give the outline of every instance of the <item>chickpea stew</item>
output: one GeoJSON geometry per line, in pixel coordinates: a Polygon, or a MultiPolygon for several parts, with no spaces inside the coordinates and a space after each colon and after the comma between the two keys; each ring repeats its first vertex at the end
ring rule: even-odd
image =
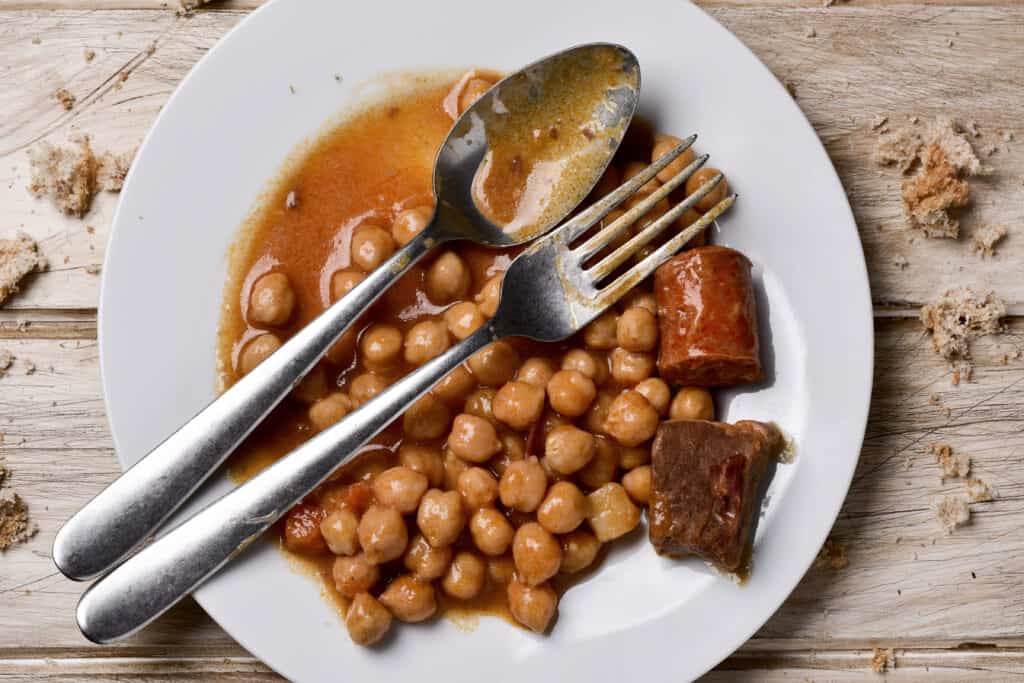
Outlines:
{"type": "MultiPolygon", "coordinates": [[[[658,354],[661,318],[652,282],[641,282],[622,302],[565,343],[543,344],[521,339],[497,341],[460,366],[363,449],[357,459],[291,511],[276,528],[283,550],[309,564],[338,604],[352,641],[367,646],[379,641],[397,620],[412,623],[467,610],[501,615],[533,631],[544,632],[553,624],[560,595],[583,573],[598,568],[604,546],[636,530],[652,495],[651,445],[659,426],[667,419],[714,419],[714,402],[706,387],[673,385],[659,375],[658,354]]],[[[425,225],[432,212],[431,172],[434,155],[454,118],[495,81],[496,75],[475,71],[453,84],[424,81],[419,89],[361,113],[325,135],[280,181],[254,216],[232,254],[218,352],[224,388],[279,348],[283,341],[344,294],[425,225]]],[[[431,255],[425,265],[412,267],[233,455],[232,474],[243,480],[339,419],[405,374],[467,336],[495,312],[501,277],[516,252],[461,245],[431,255]]],[[[600,196],[679,142],[636,121],[592,196],[600,196]]],[[[693,160],[690,151],[663,172],[666,179],[693,160]]],[[[634,227],[638,229],[668,209],[657,206],[634,227]]],[[[680,229],[700,216],[693,210],[680,220],[680,229]]]]}

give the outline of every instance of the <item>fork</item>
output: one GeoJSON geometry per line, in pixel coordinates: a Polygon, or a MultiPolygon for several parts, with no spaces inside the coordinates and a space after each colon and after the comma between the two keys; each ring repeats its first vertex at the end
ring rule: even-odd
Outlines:
{"type": "Polygon", "coordinates": [[[522,336],[541,341],[559,341],[577,332],[655,270],[734,203],[736,195],[727,196],[704,215],[620,274],[626,261],[651,242],[722,180],[720,173],[611,252],[589,263],[653,206],[668,196],[708,160],[704,154],[620,217],[588,237],[590,229],[693,144],[695,134],[603,198],[524,250],[510,265],[504,276],[498,308],[493,316],[467,338],[403,378],[248,481],[147,546],[88,589],[78,604],[77,619],[82,633],[95,642],[104,643],[123,638],[143,628],[210,577],[351,458],[366,443],[459,364],[490,343],[509,336],[522,336]]]}

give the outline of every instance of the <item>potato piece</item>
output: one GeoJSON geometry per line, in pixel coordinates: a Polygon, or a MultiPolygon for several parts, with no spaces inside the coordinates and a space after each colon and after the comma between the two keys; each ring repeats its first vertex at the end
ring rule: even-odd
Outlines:
{"type": "Polygon", "coordinates": [[[598,539],[602,542],[607,542],[624,535],[633,530],[639,523],[641,511],[632,501],[623,486],[617,483],[611,482],[590,493],[587,497],[587,518],[598,539]]]}

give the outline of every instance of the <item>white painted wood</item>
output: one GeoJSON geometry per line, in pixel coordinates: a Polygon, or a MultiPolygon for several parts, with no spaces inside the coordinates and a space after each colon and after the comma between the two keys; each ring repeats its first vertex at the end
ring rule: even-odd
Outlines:
{"type": "MultiPolygon", "coordinates": [[[[879,304],[918,304],[933,297],[943,285],[962,280],[996,288],[1007,302],[1024,306],[1024,279],[1018,276],[1024,251],[1024,130],[1017,115],[1024,86],[1024,7],[1013,5],[962,7],[851,4],[793,9],[739,7],[715,4],[710,11],[749,45],[782,80],[793,85],[799,103],[823,139],[851,197],[868,259],[875,301],[879,304]],[[964,218],[964,233],[984,223],[1005,223],[1011,231],[996,258],[982,261],[970,253],[966,238],[956,242],[919,238],[902,227],[899,175],[876,166],[872,158],[877,135],[869,123],[881,113],[894,125],[912,116],[952,115],[976,122],[982,134],[977,146],[997,145],[998,152],[984,159],[995,168],[995,176],[975,183],[975,205],[964,218]],[[904,256],[910,264],[902,270],[893,259],[904,256]],[[1003,142],[1005,132],[1014,133],[1015,141],[1003,142]]],[[[101,262],[107,226],[116,196],[101,196],[96,209],[82,221],[64,218],[23,191],[27,178],[24,148],[37,138],[60,139],[71,125],[93,134],[99,149],[125,149],[139,141],[170,92],[199,56],[244,15],[244,11],[218,9],[180,18],[170,11],[0,11],[0,167],[0,231],[21,228],[40,239],[53,271],[36,276],[8,308],[92,308],[95,304],[99,279],[85,268],[101,262]],[[66,113],[51,94],[63,86],[78,97],[76,108],[66,113]],[[120,68],[132,64],[129,79],[116,88],[120,68]],[[96,51],[94,62],[86,63],[82,54],[87,47],[96,51]],[[154,39],[159,47],[150,57],[144,54],[154,39]],[[84,225],[93,225],[95,234],[84,232],[84,225]]]]}

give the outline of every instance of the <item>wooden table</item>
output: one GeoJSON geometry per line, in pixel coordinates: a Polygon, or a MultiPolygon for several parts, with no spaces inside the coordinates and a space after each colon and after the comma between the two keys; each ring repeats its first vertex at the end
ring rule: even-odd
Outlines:
{"type": "MultiPolygon", "coordinates": [[[[875,306],[876,372],[871,416],[859,468],[832,536],[846,545],[849,563],[844,569],[813,567],[778,613],[748,643],[709,676],[708,680],[844,680],[871,676],[872,648],[896,648],[891,680],[1000,680],[1024,676],[1024,474],[1024,361],[1001,362],[1002,355],[1024,346],[1024,295],[1024,5],[1015,2],[850,0],[826,8],[817,0],[711,0],[705,8],[740,37],[787,85],[825,143],[853,204],[868,262],[875,306]],[[980,260],[961,242],[916,238],[902,225],[898,173],[878,168],[871,158],[878,134],[871,122],[881,114],[893,124],[943,114],[978,123],[977,149],[997,148],[985,158],[996,174],[974,184],[975,204],[964,219],[965,231],[986,223],[1004,223],[1012,230],[996,258],[980,260]],[[1007,334],[977,343],[975,381],[951,387],[948,367],[932,350],[916,319],[918,307],[946,286],[961,283],[993,288],[1011,307],[1007,334]],[[973,457],[973,472],[999,489],[997,501],[972,504],[972,522],[949,537],[941,532],[929,505],[936,495],[964,492],[963,480],[941,480],[927,447],[940,440],[973,457]]],[[[0,0],[0,235],[20,228],[38,239],[51,265],[0,311],[0,345],[20,358],[0,384],[0,449],[13,473],[8,484],[28,501],[40,531],[35,538],[0,555],[0,680],[269,680],[277,677],[227,636],[191,601],[136,637],[114,646],[91,646],[78,634],[71,615],[82,586],[61,578],[47,556],[58,525],[118,473],[101,399],[96,338],[97,264],[101,264],[115,195],[103,195],[85,220],[67,219],[27,194],[26,148],[40,139],[60,139],[70,125],[92,134],[97,147],[124,150],[140,140],[177,82],[206,50],[253,7],[247,2],[231,3],[181,18],[161,0],[0,0]],[[63,86],[79,101],[66,112],[52,95],[63,86]],[[28,359],[37,369],[25,375],[28,359]]]]}

